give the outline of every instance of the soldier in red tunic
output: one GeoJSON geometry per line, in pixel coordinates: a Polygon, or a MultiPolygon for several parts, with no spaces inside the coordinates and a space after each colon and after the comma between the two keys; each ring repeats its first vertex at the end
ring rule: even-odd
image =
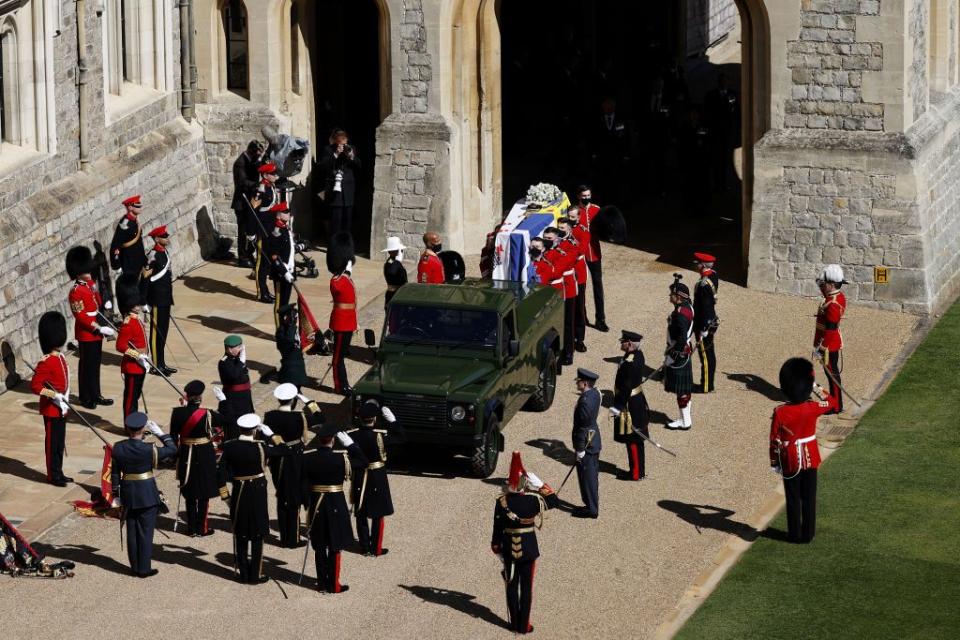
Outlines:
{"type": "Polygon", "coordinates": [[[555,279],[553,264],[545,258],[544,246],[544,242],[542,238],[536,237],[530,240],[528,252],[532,266],[536,275],[536,281],[540,284],[546,286],[551,286],[556,289],[562,294],[563,288],[561,279],[558,284],[553,284],[555,279]]]}
{"type": "Polygon", "coordinates": [[[577,188],[577,201],[580,210],[579,223],[590,233],[588,242],[585,246],[586,250],[586,262],[590,275],[593,293],[595,311],[594,320],[594,328],[602,332],[610,331],[605,321],[604,294],[602,278],[601,246],[598,236],[590,231],[592,221],[600,213],[600,207],[592,202],[592,192],[589,186],[582,185],[577,188]]]}
{"type": "Polygon", "coordinates": [[[564,303],[564,316],[563,365],[572,365],[574,350],[576,305],[577,287],[575,273],[575,266],[576,256],[561,245],[558,228],[549,227],[543,230],[544,245],[547,250],[544,257],[554,266],[554,280],[550,283],[556,286],[562,284],[564,303]]]}
{"type": "Polygon", "coordinates": [[[335,392],[347,396],[352,395],[352,389],[349,385],[345,363],[345,358],[349,350],[352,337],[358,326],[356,308],[356,290],[351,278],[351,273],[354,259],[352,238],[349,233],[341,232],[332,237],[326,256],[327,267],[332,276],[330,280],[330,288],[333,304],[330,317],[330,328],[334,333],[334,341],[331,366],[332,366],[335,392]]]}
{"type": "Polygon", "coordinates": [[[94,265],[91,251],[86,246],[75,246],[68,251],[66,258],[66,270],[75,283],[69,294],[69,303],[75,319],[75,338],[78,342],[79,360],[78,370],[79,386],[79,398],[82,406],[88,409],[94,409],[99,405],[108,406],[113,404],[113,400],[104,398],[101,393],[100,384],[100,372],[103,337],[111,337],[116,335],[112,327],[99,325],[101,299],[91,275],[94,265]]]}
{"type": "Polygon", "coordinates": [[[37,364],[31,383],[31,391],[39,396],[39,414],[43,416],[45,432],[45,454],[47,481],[62,488],[74,480],[64,475],[62,467],[65,444],[66,414],[68,410],[69,386],[69,369],[66,359],[61,351],[66,342],[66,321],[61,313],[54,311],[43,313],[39,321],[38,332],[41,349],[44,355],[37,364]]]}
{"type": "Polygon", "coordinates": [[[839,290],[845,282],[842,267],[833,263],[824,268],[817,282],[824,299],[817,312],[814,345],[815,357],[822,362],[830,383],[830,395],[837,397],[837,405],[830,413],[840,413],[844,408],[838,385],[841,385],[842,359],[841,352],[843,345],[839,324],[845,312],[846,304],[845,295],[839,290]]]}
{"type": "Polygon", "coordinates": [[[441,284],[445,283],[445,277],[443,263],[437,254],[442,250],[442,245],[440,236],[435,232],[426,232],[423,237],[425,248],[422,253],[418,266],[417,282],[421,283],[436,284],[441,284]]]}
{"type": "Polygon", "coordinates": [[[117,351],[122,354],[121,369],[124,385],[122,403],[124,420],[132,413],[138,411],[138,403],[141,396],[146,372],[151,368],[147,356],[147,344],[146,333],[139,317],[141,309],[137,290],[129,288],[120,288],[118,292],[118,304],[124,319],[119,329],[116,345],[117,351]]]}
{"type": "Polygon", "coordinates": [[[788,526],[788,540],[797,543],[809,543],[815,535],[817,470],[821,461],[816,439],[816,427],[819,416],[829,413],[837,407],[837,395],[827,394],[814,380],[814,368],[811,362],[802,358],[791,358],[785,362],[779,373],[780,387],[789,402],[774,409],[770,434],[770,463],[773,470],[783,476],[788,526]],[[812,391],[820,397],[819,401],[809,399],[812,391]]]}
{"type": "Polygon", "coordinates": [[[577,292],[575,300],[575,351],[580,352],[586,352],[585,340],[586,315],[585,296],[587,277],[586,248],[589,244],[590,238],[589,232],[578,226],[579,210],[575,208],[571,209],[573,216],[562,218],[558,222],[560,231],[564,234],[564,241],[561,246],[566,250],[568,249],[576,255],[576,259],[574,263],[574,274],[577,287],[577,292]]]}

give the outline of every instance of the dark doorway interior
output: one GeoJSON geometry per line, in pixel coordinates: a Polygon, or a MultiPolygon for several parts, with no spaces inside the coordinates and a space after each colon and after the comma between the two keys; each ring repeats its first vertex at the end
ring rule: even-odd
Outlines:
{"type": "MultiPolygon", "coordinates": [[[[346,130],[362,166],[356,173],[356,191],[352,227],[357,253],[368,253],[372,211],[376,129],[380,123],[380,91],[379,12],[374,0],[320,0],[314,4],[315,22],[313,60],[318,147],[326,145],[330,130],[338,127],[346,130]]],[[[313,189],[318,192],[322,187],[322,176],[314,176],[313,189]]],[[[318,236],[323,236],[323,225],[319,225],[318,236]]],[[[317,158],[322,152],[322,148],[317,150],[317,158]]]]}
{"type": "Polygon", "coordinates": [[[631,245],[659,255],[662,261],[689,267],[693,249],[716,253],[730,278],[741,266],[741,183],[734,166],[734,151],[741,146],[739,100],[740,64],[712,64],[706,57],[687,57],[685,2],[627,3],[616,0],[512,0],[502,3],[500,17],[502,64],[503,179],[505,208],[524,195],[530,183],[553,182],[572,195],[576,184],[591,184],[595,202],[620,206],[628,222],[631,245]],[[722,75],[727,89],[718,88],[722,75]]]}

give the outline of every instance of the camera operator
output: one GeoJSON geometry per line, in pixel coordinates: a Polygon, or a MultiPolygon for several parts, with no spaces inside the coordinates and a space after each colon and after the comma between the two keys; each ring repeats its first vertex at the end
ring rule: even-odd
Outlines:
{"type": "Polygon", "coordinates": [[[348,143],[349,139],[345,130],[337,128],[333,131],[329,139],[330,143],[322,152],[319,162],[319,166],[323,190],[319,195],[324,202],[327,210],[326,231],[328,242],[337,232],[344,231],[352,233],[352,218],[355,190],[355,171],[360,169],[360,161],[356,154],[355,148],[348,143]]]}
{"type": "Polygon", "coordinates": [[[254,235],[256,227],[255,223],[249,219],[249,209],[244,201],[245,195],[257,187],[260,180],[259,169],[264,151],[264,145],[259,141],[251,139],[245,151],[240,154],[233,165],[234,194],[231,206],[235,213],[237,220],[237,252],[238,266],[248,268],[253,266],[254,254],[253,244],[247,240],[247,235],[254,235]]]}

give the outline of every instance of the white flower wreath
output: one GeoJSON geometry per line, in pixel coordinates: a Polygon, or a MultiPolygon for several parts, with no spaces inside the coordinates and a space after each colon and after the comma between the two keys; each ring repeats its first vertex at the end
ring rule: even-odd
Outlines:
{"type": "Polygon", "coordinates": [[[529,187],[526,196],[526,200],[528,209],[532,209],[541,208],[559,200],[563,197],[560,189],[555,185],[548,183],[539,183],[529,187]]]}

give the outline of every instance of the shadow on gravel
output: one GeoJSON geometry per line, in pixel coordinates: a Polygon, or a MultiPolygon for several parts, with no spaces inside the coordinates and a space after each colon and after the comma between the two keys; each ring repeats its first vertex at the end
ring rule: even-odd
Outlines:
{"type": "Polygon", "coordinates": [[[255,327],[239,320],[217,316],[204,316],[197,314],[191,314],[188,319],[201,325],[219,332],[230,334],[240,334],[246,336],[265,340],[271,342],[275,342],[275,336],[255,327]]]}
{"type": "Polygon", "coordinates": [[[9,474],[31,482],[46,483],[47,479],[45,473],[38,471],[27,466],[21,461],[0,455],[0,474],[9,474]]]}
{"type": "Polygon", "coordinates": [[[181,279],[187,288],[200,292],[208,292],[221,293],[248,300],[255,300],[257,299],[255,294],[229,283],[202,276],[188,276],[181,279]]]}
{"type": "Polygon", "coordinates": [[[466,593],[425,586],[399,584],[400,587],[427,602],[447,606],[472,617],[480,619],[490,624],[504,628],[508,627],[508,622],[497,615],[488,607],[476,602],[476,596],[466,593]]]}
{"type": "MultiPolygon", "coordinates": [[[[576,460],[574,452],[566,446],[566,444],[556,439],[540,438],[528,441],[525,444],[541,449],[546,456],[567,466],[573,465],[576,460]]],[[[599,471],[603,473],[616,476],[619,471],[615,464],[600,460],[599,465],[599,471]]]]}
{"type": "Polygon", "coordinates": [[[98,567],[106,571],[126,575],[131,573],[130,567],[108,556],[97,553],[100,549],[87,545],[68,545],[56,546],[43,543],[36,543],[32,545],[35,550],[44,555],[63,560],[69,560],[77,564],[79,570],[81,565],[89,565],[98,567]]]}
{"type": "Polygon", "coordinates": [[[663,509],[674,513],[681,519],[693,525],[700,533],[699,529],[712,529],[737,536],[746,541],[753,542],[760,534],[756,529],[746,524],[729,519],[735,512],[731,510],[709,505],[698,505],[670,500],[660,500],[657,504],[663,509]]]}
{"type": "Polygon", "coordinates": [[[784,397],[779,387],[772,384],[760,376],[754,374],[744,373],[731,373],[723,372],[729,380],[742,383],[746,386],[747,390],[758,393],[773,401],[780,402],[784,401],[784,397]]]}

